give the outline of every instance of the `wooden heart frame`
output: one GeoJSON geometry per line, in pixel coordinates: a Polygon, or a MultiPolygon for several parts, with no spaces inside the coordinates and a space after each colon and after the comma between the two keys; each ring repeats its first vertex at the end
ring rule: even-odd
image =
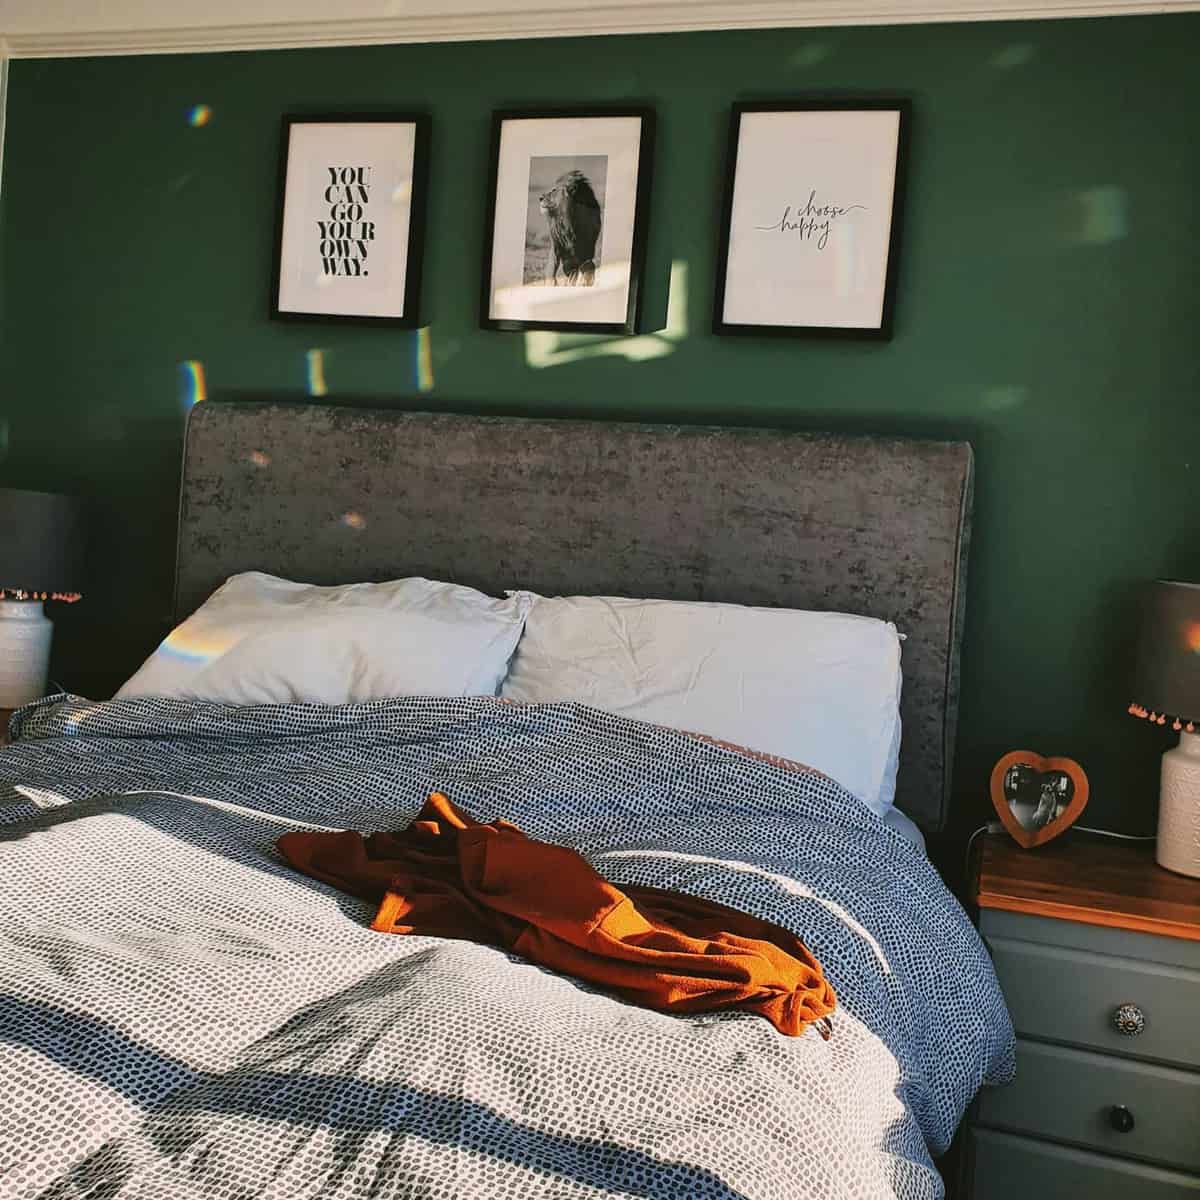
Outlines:
{"type": "Polygon", "coordinates": [[[1006,830],[1021,847],[1029,849],[1045,844],[1071,827],[1083,812],[1089,798],[1089,783],[1083,768],[1075,760],[1064,757],[1049,757],[1030,751],[1013,751],[1003,756],[994,766],[990,778],[990,792],[993,805],[1006,830]],[[1057,817],[1039,829],[1031,830],[1024,828],[1013,813],[1004,791],[1004,776],[1013,765],[1025,765],[1041,773],[1060,771],[1070,778],[1073,786],[1072,798],[1063,812],[1057,817]]]}

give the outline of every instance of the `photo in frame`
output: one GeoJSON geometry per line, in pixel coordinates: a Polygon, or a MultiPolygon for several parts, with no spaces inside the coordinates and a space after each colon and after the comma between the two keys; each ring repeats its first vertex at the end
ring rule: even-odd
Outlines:
{"type": "Polygon", "coordinates": [[[1016,750],[1005,755],[993,766],[989,788],[993,805],[1004,827],[1017,844],[1026,849],[1036,848],[1066,832],[1080,817],[1089,799],[1089,782],[1084,768],[1076,761],[1065,756],[1048,757],[1034,751],[1016,750]]]}
{"type": "Polygon", "coordinates": [[[384,324],[409,328],[417,326],[431,119],[427,115],[396,113],[283,117],[279,175],[279,206],[270,316],[283,320],[384,324]]]}
{"type": "Polygon", "coordinates": [[[713,328],[717,334],[786,335],[890,339],[892,332],[911,107],[908,100],[877,100],[740,103],[733,105],[719,246],[713,328]]]}
{"type": "Polygon", "coordinates": [[[624,109],[568,109],[495,112],[493,118],[481,299],[481,326],[499,330],[543,330],[620,334],[636,332],[640,314],[654,135],[654,114],[647,108],[624,109]]]}

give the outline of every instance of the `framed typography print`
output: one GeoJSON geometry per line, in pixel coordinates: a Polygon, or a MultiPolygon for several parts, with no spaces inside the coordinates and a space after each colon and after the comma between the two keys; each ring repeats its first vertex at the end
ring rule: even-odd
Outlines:
{"type": "Polygon", "coordinates": [[[733,107],[720,238],[713,329],[721,334],[776,334],[887,339],[892,335],[898,256],[911,106],[907,100],[742,103],[733,107]]]}
{"type": "Polygon", "coordinates": [[[270,315],[283,320],[344,321],[411,327],[417,325],[430,123],[427,115],[372,114],[368,115],[294,116],[284,117],[279,174],[280,201],[270,315]]]}
{"type": "Polygon", "coordinates": [[[654,126],[653,112],[640,109],[504,111],[493,114],[489,199],[485,230],[480,324],[489,329],[632,333],[637,328],[645,250],[654,126]]]}

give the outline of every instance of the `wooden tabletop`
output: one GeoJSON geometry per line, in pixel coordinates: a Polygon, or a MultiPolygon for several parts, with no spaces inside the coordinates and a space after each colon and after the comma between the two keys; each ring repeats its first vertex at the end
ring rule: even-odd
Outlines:
{"type": "Polygon", "coordinates": [[[1128,842],[1069,831],[1056,841],[1032,850],[1023,850],[1006,835],[986,834],[981,839],[974,896],[979,907],[1012,911],[1200,941],[1200,880],[1170,872],[1155,863],[1153,842],[1128,842]]]}

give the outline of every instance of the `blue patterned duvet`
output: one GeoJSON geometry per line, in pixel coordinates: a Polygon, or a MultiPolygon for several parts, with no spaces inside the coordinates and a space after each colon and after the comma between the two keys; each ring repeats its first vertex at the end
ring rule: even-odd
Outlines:
{"type": "Polygon", "coordinates": [[[929,1156],[944,1149],[976,1088],[1012,1072],[1013,1034],[988,958],[970,923],[922,853],[818,773],[792,772],[677,733],[572,705],[515,707],[486,700],[402,700],[336,708],[301,706],[241,709],[174,701],[89,702],[67,697],[24,710],[13,720],[20,740],[0,753],[0,1199],[189,1200],[408,1198],[415,1200],[622,1197],[722,1200],[940,1196],[943,1188],[929,1156]],[[676,1018],[643,1010],[486,946],[370,932],[371,907],[288,869],[272,845],[291,828],[387,829],[405,825],[435,787],[481,821],[505,816],[536,837],[573,846],[616,884],[642,883],[706,896],[791,928],[813,949],[840,997],[832,1039],[782,1037],[763,1019],[740,1012],[676,1018]]]}

